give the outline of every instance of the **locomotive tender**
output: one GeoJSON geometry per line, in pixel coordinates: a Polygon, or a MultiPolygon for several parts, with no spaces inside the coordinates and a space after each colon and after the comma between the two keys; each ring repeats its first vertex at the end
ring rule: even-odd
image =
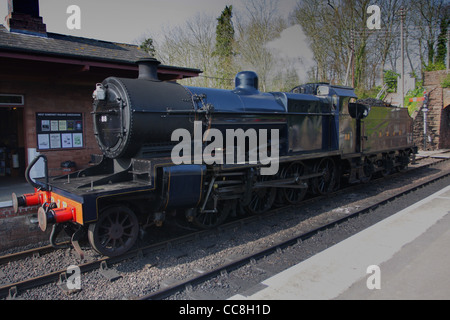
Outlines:
{"type": "Polygon", "coordinates": [[[302,85],[287,93],[277,92],[263,93],[258,90],[258,76],[253,72],[241,72],[236,77],[236,88],[232,90],[190,87],[171,82],[163,82],[157,79],[158,60],[144,59],[139,61],[139,79],[107,78],[94,90],[93,115],[95,136],[103,155],[95,157],[95,165],[80,171],[54,178],[45,177],[34,181],[29,178],[30,169],[43,155],[33,160],[27,170],[27,179],[36,189],[35,194],[13,195],[13,207],[39,205],[38,218],[40,228],[44,231],[53,224],[50,242],[56,247],[56,237],[62,229],[72,236],[72,245],[82,255],[78,240],[86,235],[92,247],[105,256],[116,256],[129,250],[136,241],[140,228],[152,225],[161,226],[167,215],[185,216],[189,222],[200,228],[211,228],[220,224],[230,215],[265,212],[275,204],[301,202],[307,193],[326,194],[338,189],[342,178],[352,183],[367,182],[376,172],[386,176],[394,170],[404,170],[417,150],[412,141],[412,120],[405,108],[367,106],[357,102],[353,88],[319,83],[302,85]],[[182,136],[174,137],[174,132],[181,129],[195,139],[183,142],[201,153],[208,148],[210,155],[219,161],[206,163],[178,148],[182,136]],[[219,132],[226,136],[231,132],[245,133],[239,149],[229,144],[221,145],[217,139],[219,132]],[[250,140],[256,137],[252,132],[257,132],[258,148],[264,149],[271,162],[251,159],[252,150],[250,140]],[[261,174],[269,166],[278,169],[272,174],[261,174]],[[186,161],[174,163],[174,153],[186,161]],[[214,140],[208,133],[216,133],[214,140]]]}

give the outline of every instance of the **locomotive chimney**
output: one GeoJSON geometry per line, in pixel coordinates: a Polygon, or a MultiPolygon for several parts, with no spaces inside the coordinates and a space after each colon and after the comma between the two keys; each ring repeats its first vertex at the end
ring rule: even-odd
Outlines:
{"type": "Polygon", "coordinates": [[[143,58],[139,60],[138,59],[137,63],[139,67],[139,74],[138,79],[155,81],[159,81],[157,73],[158,67],[161,63],[159,61],[153,58],[143,58]]]}

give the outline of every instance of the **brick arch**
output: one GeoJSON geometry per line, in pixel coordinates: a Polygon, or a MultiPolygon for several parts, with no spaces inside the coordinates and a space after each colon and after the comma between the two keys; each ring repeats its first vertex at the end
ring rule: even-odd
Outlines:
{"type": "Polygon", "coordinates": [[[450,148],[450,103],[443,108],[441,119],[441,126],[440,130],[441,134],[439,147],[442,148],[450,148]]]}

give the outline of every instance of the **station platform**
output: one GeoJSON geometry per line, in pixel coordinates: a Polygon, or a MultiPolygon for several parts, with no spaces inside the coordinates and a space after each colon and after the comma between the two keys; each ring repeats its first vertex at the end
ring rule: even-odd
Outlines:
{"type": "Polygon", "coordinates": [[[249,295],[241,294],[233,296],[229,300],[328,300],[333,299],[374,300],[378,299],[387,300],[422,300],[426,299],[441,300],[450,300],[450,277],[449,273],[450,257],[450,185],[428,197],[351,237],[280,273],[260,283],[249,295]]]}
{"type": "Polygon", "coordinates": [[[27,183],[25,177],[1,177],[0,182],[0,208],[13,206],[12,205],[11,197],[12,191],[19,195],[34,192],[34,188],[27,183]]]}

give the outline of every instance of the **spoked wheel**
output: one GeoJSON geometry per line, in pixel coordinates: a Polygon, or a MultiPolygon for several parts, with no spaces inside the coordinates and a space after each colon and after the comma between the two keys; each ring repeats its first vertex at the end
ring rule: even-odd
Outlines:
{"type": "Polygon", "coordinates": [[[207,202],[204,210],[202,212],[201,208],[198,208],[196,213],[193,218],[192,223],[196,226],[202,229],[210,229],[216,227],[224,222],[235,206],[235,202],[222,200],[223,201],[217,201],[216,208],[214,211],[214,200],[212,196],[207,202]]]}
{"type": "Polygon", "coordinates": [[[118,205],[116,206],[107,207],[101,214],[99,219],[96,223],[89,225],[88,236],[89,241],[92,247],[101,254],[110,257],[120,255],[128,251],[135,243],[138,236],[139,226],[138,219],[131,209],[126,206],[118,205]]]}
{"type": "Polygon", "coordinates": [[[408,151],[406,151],[400,155],[399,158],[400,165],[397,167],[397,171],[400,172],[405,172],[408,168],[408,164],[412,162],[411,159],[411,153],[408,151]]]}
{"type": "MultiPolygon", "coordinates": [[[[276,188],[268,187],[264,187],[260,188],[255,188],[252,193],[250,202],[245,208],[249,213],[254,214],[261,214],[269,210],[272,206],[274,204],[277,192],[276,188]]],[[[268,176],[261,176],[261,182],[269,180],[268,176]]]]}
{"type": "MultiPolygon", "coordinates": [[[[296,183],[299,187],[307,181],[301,181],[301,177],[306,174],[306,169],[305,165],[301,162],[294,162],[285,169],[283,173],[283,179],[292,178],[297,179],[296,183]]],[[[307,192],[307,187],[303,188],[282,188],[282,192],[286,201],[291,204],[297,204],[301,202],[304,198],[307,192]]]]}
{"type": "Polygon", "coordinates": [[[374,167],[373,163],[369,158],[365,158],[362,167],[362,176],[360,177],[360,181],[363,183],[368,183],[371,179],[374,171],[374,167]]]}
{"type": "Polygon", "coordinates": [[[338,179],[338,171],[334,161],[330,158],[323,158],[318,164],[315,168],[315,173],[320,174],[319,177],[314,178],[313,182],[314,190],[315,192],[323,195],[328,194],[333,191],[337,185],[338,179]]]}

